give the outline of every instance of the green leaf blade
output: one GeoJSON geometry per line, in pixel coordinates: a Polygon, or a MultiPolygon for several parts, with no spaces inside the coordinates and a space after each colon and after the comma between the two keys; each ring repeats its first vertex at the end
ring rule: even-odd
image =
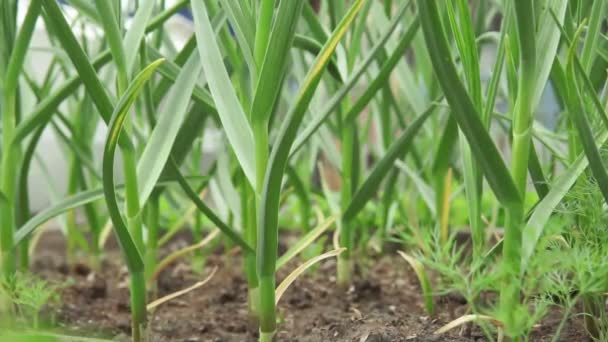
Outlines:
{"type": "Polygon", "coordinates": [[[256,184],[255,163],[253,150],[254,142],[252,130],[248,124],[247,119],[226,71],[205,4],[201,1],[192,1],[192,8],[199,53],[203,66],[204,73],[217,108],[220,120],[230,143],[233,148],[239,162],[251,184],[256,184]]]}
{"type": "Polygon", "coordinates": [[[171,152],[172,147],[176,139],[180,129],[186,117],[189,101],[201,71],[201,65],[199,56],[195,52],[189,59],[178,76],[175,83],[170,91],[162,112],[159,114],[158,121],[148,140],[137,166],[138,182],[138,190],[141,203],[145,203],[152,192],[156,183],[160,177],[171,152]]]}

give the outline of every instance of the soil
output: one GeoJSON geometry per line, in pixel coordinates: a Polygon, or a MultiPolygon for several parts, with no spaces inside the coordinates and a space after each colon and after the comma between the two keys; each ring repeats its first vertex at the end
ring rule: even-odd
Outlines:
{"type": "MultiPolygon", "coordinates": [[[[369,259],[357,272],[353,286],[347,290],[337,288],[335,284],[335,262],[332,258],[321,263],[315,272],[309,272],[296,280],[287,291],[279,303],[280,323],[276,341],[312,342],[325,341],[380,342],[419,341],[486,341],[487,337],[475,326],[455,329],[444,335],[434,335],[435,331],[452,320],[466,313],[466,303],[455,296],[436,300],[438,314],[430,317],[425,311],[417,280],[404,261],[396,256],[369,259]]],[[[100,270],[96,272],[83,263],[68,268],[65,261],[63,240],[58,234],[48,233],[42,239],[33,263],[35,273],[61,286],[59,306],[52,309],[62,333],[127,342],[130,331],[127,273],[116,250],[108,252],[100,270]]],[[[257,330],[247,317],[247,288],[238,255],[218,252],[207,259],[206,271],[218,266],[218,271],[206,285],[158,307],[149,323],[151,341],[257,342],[257,330]]],[[[208,274],[195,274],[186,263],[177,263],[159,276],[158,294],[162,296],[185,288],[205,278],[208,274]]],[[[531,341],[550,341],[562,316],[556,310],[534,329],[531,341]]],[[[564,327],[560,341],[588,341],[579,315],[575,315],[564,327]]],[[[185,245],[185,240],[179,240],[165,249],[165,253],[185,245]]],[[[284,277],[296,264],[290,264],[279,273],[279,278],[284,277]]]]}

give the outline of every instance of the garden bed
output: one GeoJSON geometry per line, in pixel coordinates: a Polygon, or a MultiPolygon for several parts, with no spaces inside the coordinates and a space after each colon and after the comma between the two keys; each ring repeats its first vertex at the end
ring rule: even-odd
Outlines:
{"type": "MultiPolygon", "coordinates": [[[[354,284],[347,292],[335,286],[335,261],[331,259],[321,263],[317,271],[302,276],[288,290],[279,304],[281,321],[276,341],[369,341],[486,341],[486,337],[478,327],[457,328],[443,336],[434,335],[435,331],[453,319],[465,314],[467,306],[464,300],[455,296],[436,298],[438,314],[431,317],[425,312],[421,294],[415,275],[400,256],[389,256],[368,259],[358,270],[354,284]]],[[[117,250],[109,251],[98,273],[83,263],[68,268],[64,255],[64,241],[59,234],[45,233],[33,266],[37,274],[62,286],[60,305],[54,310],[57,322],[63,332],[81,336],[91,336],[127,342],[130,329],[130,313],[126,269],[120,265],[120,256],[117,250]]],[[[217,265],[218,271],[206,285],[160,306],[150,320],[151,341],[215,341],[230,342],[257,341],[257,327],[249,322],[247,311],[247,288],[238,254],[217,254],[209,256],[205,273],[217,265]]],[[[176,263],[160,275],[158,289],[161,296],[183,289],[206,277],[206,273],[201,275],[195,274],[187,263],[176,263]]],[[[554,311],[531,333],[531,341],[550,341],[562,317],[559,311],[554,311]]],[[[560,341],[584,341],[588,339],[580,317],[569,320],[561,335],[560,341]]],[[[186,245],[185,238],[168,245],[167,250],[186,245]]],[[[290,265],[278,274],[280,279],[294,267],[290,265]]]]}

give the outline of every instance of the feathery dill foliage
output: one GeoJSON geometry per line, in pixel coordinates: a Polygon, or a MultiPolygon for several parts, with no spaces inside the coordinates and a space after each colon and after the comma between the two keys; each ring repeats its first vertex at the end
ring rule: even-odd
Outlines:
{"type": "Polygon", "coordinates": [[[490,340],[501,334],[515,340],[532,338],[535,324],[552,311],[564,317],[554,328],[556,339],[570,319],[583,311],[587,333],[602,341],[608,333],[605,308],[608,182],[605,147],[608,136],[608,2],[600,0],[472,0],[355,0],[333,1],[220,0],[70,0],[0,1],[0,276],[0,314],[2,327],[37,326],[40,310],[50,296],[46,283],[31,280],[30,263],[45,225],[58,227],[66,242],[67,263],[82,259],[94,269],[100,268],[112,234],[120,244],[130,290],[133,342],[149,339],[151,311],[164,302],[202,286],[216,273],[205,257],[219,245],[240,250],[247,289],[249,319],[259,325],[259,341],[272,341],[280,327],[279,301],[292,281],[324,259],[336,257],[336,292],[348,289],[356,277],[355,264],[366,265],[375,253],[392,254],[386,242],[398,242],[402,250],[394,256],[420,281],[424,307],[430,314],[443,309],[435,303],[438,296],[454,293],[466,299],[469,314],[440,329],[442,333],[465,321],[475,321],[490,340]],[[207,279],[165,298],[159,298],[156,283],[161,272],[180,258],[207,279]],[[43,133],[48,131],[59,144],[68,180],[64,190],[50,175],[43,133]],[[161,249],[181,230],[192,231],[192,245],[161,258],[161,249]],[[194,33],[177,42],[169,23],[185,12],[194,33]],[[30,194],[46,192],[54,199],[46,208],[32,208],[30,194]],[[277,285],[277,271],[295,262],[301,264],[277,285]],[[286,230],[294,237],[280,256],[278,246],[286,230]],[[44,31],[51,48],[40,49],[37,38],[44,31]],[[42,170],[45,179],[32,179],[34,169],[42,170]],[[106,131],[101,150],[94,137],[106,131]],[[213,144],[207,133],[216,131],[221,138],[213,144]],[[34,181],[42,181],[48,189],[34,188],[34,181]]]}

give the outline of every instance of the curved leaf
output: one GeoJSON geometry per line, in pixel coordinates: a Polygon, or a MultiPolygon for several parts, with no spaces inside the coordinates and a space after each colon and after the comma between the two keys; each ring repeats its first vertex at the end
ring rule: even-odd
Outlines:
{"type": "Polygon", "coordinates": [[[421,287],[425,304],[426,311],[430,315],[434,315],[434,307],[432,287],[429,277],[421,262],[409,255],[399,250],[398,253],[403,259],[405,259],[415,272],[421,287]]]}
{"type": "Polygon", "coordinates": [[[147,305],[146,308],[149,312],[155,309],[159,306],[178,297],[183,295],[196,289],[204,285],[212,279],[218,269],[216,265],[212,270],[208,276],[203,280],[196,283],[186,288],[172,293],[163,297],[157,299],[147,305]]]}
{"type": "Polygon", "coordinates": [[[284,265],[318,238],[322,234],[329,229],[335,221],[337,217],[333,216],[320,223],[319,222],[318,226],[311,230],[304,236],[299,239],[296,244],[291,247],[277,260],[276,267],[277,270],[281,268],[284,265]]]}
{"type": "Polygon", "coordinates": [[[112,220],[115,232],[116,232],[130,272],[142,272],[144,267],[144,262],[142,256],[121,215],[116,198],[114,179],[114,164],[115,152],[124,122],[131,106],[134,102],[148,79],[152,76],[156,69],[164,60],[160,59],[152,63],[139,73],[131,83],[121,98],[117,105],[111,120],[103,154],[103,190],[109,214],[112,220]]]}
{"type": "Polygon", "coordinates": [[[279,285],[276,289],[275,300],[275,304],[278,304],[282,296],[290,285],[303,273],[309,268],[315,264],[323,260],[328,258],[337,256],[346,250],[346,248],[339,248],[314,257],[298,267],[287,276],[279,285]]]}

